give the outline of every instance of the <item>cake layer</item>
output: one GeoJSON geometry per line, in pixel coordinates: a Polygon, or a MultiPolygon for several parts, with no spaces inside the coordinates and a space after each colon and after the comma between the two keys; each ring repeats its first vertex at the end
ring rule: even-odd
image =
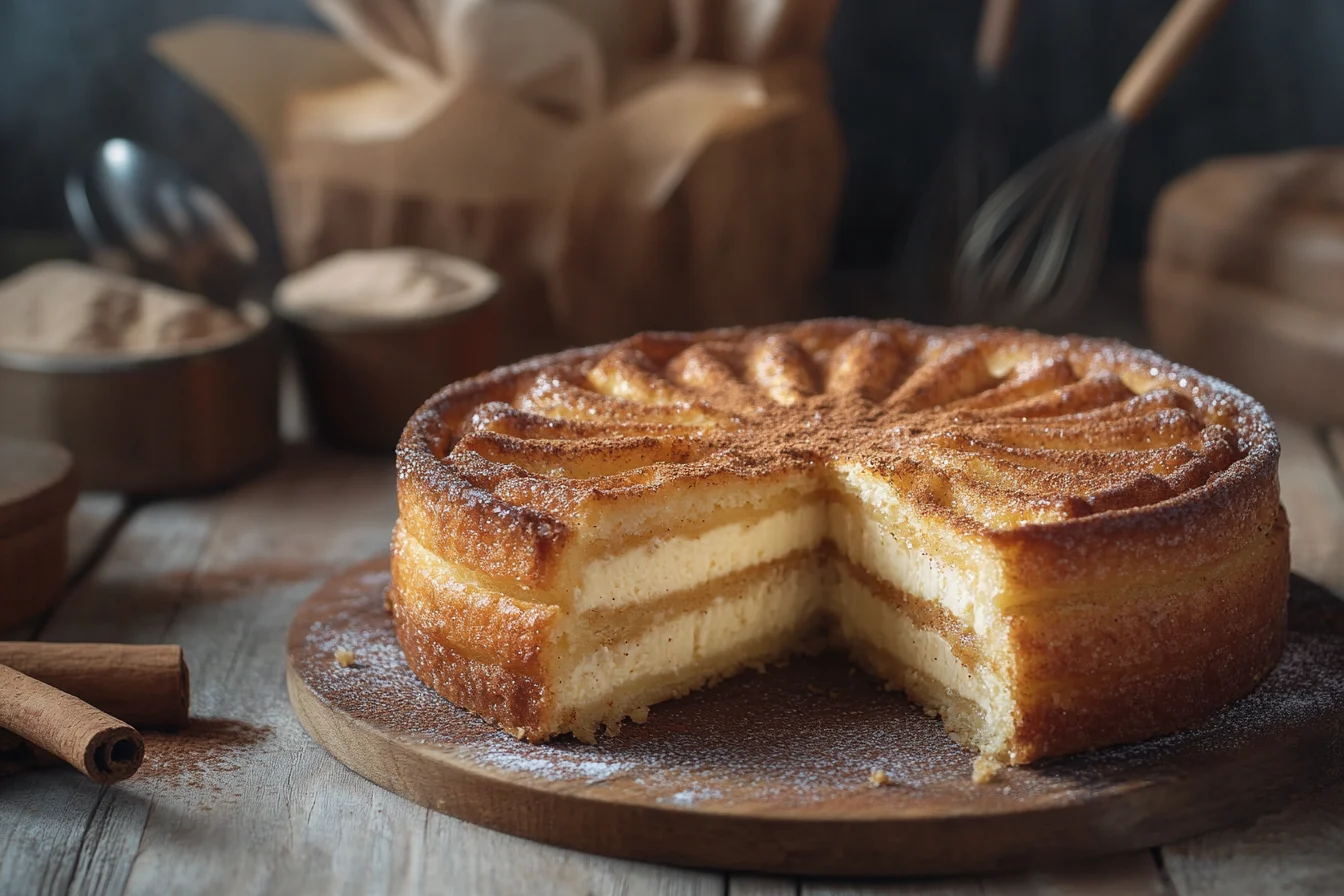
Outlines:
{"type": "MultiPolygon", "coordinates": [[[[779,657],[793,649],[808,631],[820,632],[825,569],[813,554],[761,565],[704,585],[688,598],[690,609],[665,613],[662,618],[624,634],[611,634],[600,643],[570,651],[556,663],[553,690],[556,720],[587,738],[599,724],[615,725],[641,707],[688,692],[711,679],[722,678],[745,665],[779,657]]],[[[581,617],[567,630],[571,642],[583,642],[581,617]]]]}
{"type": "Polygon", "coordinates": [[[967,662],[967,651],[957,649],[951,639],[909,609],[914,600],[895,600],[875,589],[846,562],[835,564],[834,584],[827,598],[836,622],[835,637],[870,669],[894,687],[910,692],[912,685],[920,690],[921,704],[943,716],[948,728],[964,742],[992,754],[1003,753],[1015,733],[1009,688],[996,670],[985,662],[967,662]]]}
{"type": "Polygon", "coordinates": [[[592,560],[584,569],[579,585],[573,592],[570,605],[576,613],[626,606],[704,585],[709,581],[819,546],[826,532],[826,508],[823,502],[813,499],[762,517],[744,519],[697,534],[652,539],[609,557],[592,560]]]}
{"type": "Polygon", "coordinates": [[[872,495],[862,490],[859,497],[847,493],[831,502],[827,522],[827,535],[840,554],[904,593],[936,603],[981,635],[989,626],[988,608],[992,609],[992,599],[998,578],[995,558],[988,552],[946,546],[937,523],[902,513],[899,500],[893,497],[883,504],[876,504],[872,495]],[[878,512],[888,516],[880,520],[878,512]]]}
{"type": "MultiPolygon", "coordinates": [[[[494,591],[489,580],[440,559],[398,528],[394,566],[402,619],[434,634],[439,650],[478,666],[478,676],[514,681],[515,692],[540,702],[535,723],[517,727],[535,738],[571,729],[584,736],[698,681],[728,674],[750,658],[778,655],[827,613],[838,637],[867,666],[940,713],[958,738],[991,754],[1021,762],[1069,748],[1080,717],[1117,740],[1148,736],[1172,718],[1194,718],[1232,688],[1249,689],[1277,655],[1283,603],[1278,593],[1287,571],[1285,520],[1214,567],[1191,570],[1160,587],[1124,585],[1100,595],[1085,592],[1019,608],[1007,614],[991,605],[963,619],[946,604],[899,587],[936,588],[939,559],[911,549],[851,501],[813,502],[687,538],[648,543],[622,555],[663,560],[640,591],[586,604],[583,613],[494,591]],[[1164,710],[1118,713],[1115,706],[1174,688],[1164,710]],[[1012,680],[1003,679],[991,656],[1012,666],[1012,680]],[[1212,676],[1206,691],[1194,693],[1188,682],[1212,676]]],[[[617,595],[622,582],[614,576],[609,586],[617,595]]],[[[499,718],[489,706],[476,711],[499,718]]],[[[455,698],[474,708],[472,697],[455,698]]]]}

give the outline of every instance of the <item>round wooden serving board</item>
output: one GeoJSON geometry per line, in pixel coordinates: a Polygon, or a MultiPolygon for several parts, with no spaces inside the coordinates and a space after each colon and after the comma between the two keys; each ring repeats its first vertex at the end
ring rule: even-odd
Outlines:
{"type": "Polygon", "coordinates": [[[514,835],[609,856],[685,865],[817,875],[920,875],[1016,868],[1157,845],[1250,819],[1344,770],[1344,603],[1303,579],[1292,580],[1290,638],[1283,661],[1258,690],[1194,731],[1027,768],[1004,769],[989,785],[971,782],[972,754],[950,742],[939,723],[834,655],[800,659],[765,672],[748,672],[686,698],[653,707],[647,722],[587,746],[567,737],[541,746],[520,742],[433,694],[408,670],[383,603],[388,564],[384,559],[359,566],[324,584],[298,611],[288,637],[288,681],[291,703],[305,727],[334,757],[374,783],[436,810],[514,835]],[[353,650],[356,664],[342,668],[333,657],[337,648],[353,650]],[[871,771],[885,771],[889,785],[871,786],[871,771]]]}

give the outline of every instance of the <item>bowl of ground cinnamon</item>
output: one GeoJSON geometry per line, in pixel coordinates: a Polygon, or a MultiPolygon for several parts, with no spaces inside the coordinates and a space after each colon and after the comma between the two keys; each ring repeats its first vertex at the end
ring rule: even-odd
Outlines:
{"type": "Polygon", "coordinates": [[[498,364],[497,275],[471,261],[424,249],[396,248],[343,252],[284,279],[277,289],[273,308],[291,336],[303,381],[308,415],[319,438],[332,445],[360,451],[386,453],[394,447],[408,418],[425,400],[444,385],[488,369],[498,364]]]}
{"type": "Polygon", "coordinates": [[[229,484],[265,466],[278,453],[278,340],[271,313],[259,303],[243,302],[234,310],[218,307],[203,298],[79,263],[60,261],[40,263],[0,283],[0,434],[53,441],[72,451],[85,488],[149,495],[191,492],[229,484]]]}

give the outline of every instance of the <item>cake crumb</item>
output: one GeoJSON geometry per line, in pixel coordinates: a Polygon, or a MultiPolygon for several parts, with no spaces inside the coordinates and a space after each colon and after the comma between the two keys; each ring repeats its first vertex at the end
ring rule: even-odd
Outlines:
{"type": "Polygon", "coordinates": [[[1003,768],[1003,762],[988,756],[982,755],[973,760],[972,779],[974,783],[980,785],[992,783],[1003,768]]]}
{"type": "Polygon", "coordinates": [[[643,724],[647,721],[649,714],[649,707],[644,706],[633,709],[629,714],[630,720],[636,724],[643,724]]]}
{"type": "Polygon", "coordinates": [[[881,787],[890,785],[892,782],[890,777],[883,769],[872,769],[868,777],[868,782],[870,787],[881,787]]]}
{"type": "Polygon", "coordinates": [[[337,664],[343,668],[348,668],[354,666],[356,662],[356,657],[353,651],[344,647],[339,647],[334,650],[334,658],[337,664]]]}

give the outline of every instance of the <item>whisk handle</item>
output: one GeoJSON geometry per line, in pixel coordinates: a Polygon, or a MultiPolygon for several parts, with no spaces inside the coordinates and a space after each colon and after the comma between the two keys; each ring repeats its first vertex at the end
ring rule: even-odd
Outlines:
{"type": "Polygon", "coordinates": [[[1021,0],[983,0],[980,22],[975,51],[975,62],[977,73],[984,77],[995,78],[1003,68],[1009,54],[1020,9],[1021,0]]]}
{"type": "Polygon", "coordinates": [[[1231,0],[1179,0],[1144,47],[1112,94],[1109,107],[1112,115],[1128,123],[1136,123],[1145,117],[1228,5],[1231,0]]]}

